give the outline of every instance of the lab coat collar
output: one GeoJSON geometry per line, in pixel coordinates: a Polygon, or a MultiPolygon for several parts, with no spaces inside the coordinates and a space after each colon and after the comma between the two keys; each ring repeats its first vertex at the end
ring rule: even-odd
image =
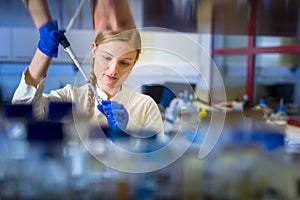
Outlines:
{"type": "MultiPolygon", "coordinates": [[[[126,91],[126,88],[123,84],[121,88],[121,89],[116,95],[111,98],[111,100],[114,100],[121,99],[123,95],[124,91],[126,91]]],[[[98,87],[96,89],[98,94],[103,100],[107,100],[108,98],[107,94],[101,89],[98,87]]]]}

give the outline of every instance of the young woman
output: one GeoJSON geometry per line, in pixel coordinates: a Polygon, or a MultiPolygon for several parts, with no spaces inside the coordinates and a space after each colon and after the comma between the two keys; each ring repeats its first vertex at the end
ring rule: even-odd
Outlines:
{"type": "Polygon", "coordinates": [[[123,84],[132,70],[139,57],[141,46],[141,41],[139,33],[135,30],[120,32],[114,32],[110,31],[98,33],[92,45],[92,50],[93,60],[90,75],[90,81],[95,87],[99,96],[103,99],[102,105],[98,105],[93,92],[87,85],[76,87],[68,84],[64,88],[52,91],[49,95],[43,93],[46,75],[51,62],[51,58],[57,56],[59,41],[63,32],[58,30],[56,21],[50,21],[45,24],[39,29],[40,33],[40,38],[36,52],[31,62],[24,72],[19,85],[13,97],[12,102],[14,104],[22,103],[33,104],[35,117],[40,118],[44,118],[47,114],[47,109],[49,101],[73,102],[77,111],[83,113],[85,112],[92,121],[98,122],[102,125],[117,128],[132,130],[146,129],[161,133],[163,132],[163,122],[157,105],[151,97],[135,92],[127,87],[123,84]]]}

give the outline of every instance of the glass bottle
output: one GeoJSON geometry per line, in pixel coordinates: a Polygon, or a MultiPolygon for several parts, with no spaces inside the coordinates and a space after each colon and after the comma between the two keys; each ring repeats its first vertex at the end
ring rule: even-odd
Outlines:
{"type": "Polygon", "coordinates": [[[259,99],[259,101],[257,105],[255,106],[254,106],[253,110],[259,112],[263,113],[262,114],[262,119],[267,121],[268,119],[269,121],[269,118],[272,112],[273,112],[271,108],[267,105],[265,99],[259,99]]]}
{"type": "Polygon", "coordinates": [[[269,122],[276,125],[280,127],[283,127],[284,128],[287,123],[288,118],[289,118],[284,109],[284,105],[283,100],[282,98],[280,101],[280,104],[277,110],[277,112],[271,115],[270,118],[269,122]]]}

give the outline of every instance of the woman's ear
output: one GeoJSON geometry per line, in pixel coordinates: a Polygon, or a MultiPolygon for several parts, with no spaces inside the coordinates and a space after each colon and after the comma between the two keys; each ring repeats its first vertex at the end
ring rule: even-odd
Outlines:
{"type": "Polygon", "coordinates": [[[93,58],[94,58],[96,54],[97,46],[95,42],[93,42],[92,45],[92,52],[93,58]]]}

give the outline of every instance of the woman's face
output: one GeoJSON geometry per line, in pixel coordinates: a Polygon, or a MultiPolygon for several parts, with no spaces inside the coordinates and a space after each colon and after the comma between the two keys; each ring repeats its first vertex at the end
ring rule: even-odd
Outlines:
{"type": "Polygon", "coordinates": [[[97,85],[103,89],[106,89],[102,87],[105,87],[111,89],[120,87],[126,79],[131,71],[138,58],[137,53],[135,49],[125,42],[119,41],[111,41],[104,43],[97,46],[94,42],[92,45],[93,50],[92,51],[94,58],[94,72],[97,79],[97,85]]]}

